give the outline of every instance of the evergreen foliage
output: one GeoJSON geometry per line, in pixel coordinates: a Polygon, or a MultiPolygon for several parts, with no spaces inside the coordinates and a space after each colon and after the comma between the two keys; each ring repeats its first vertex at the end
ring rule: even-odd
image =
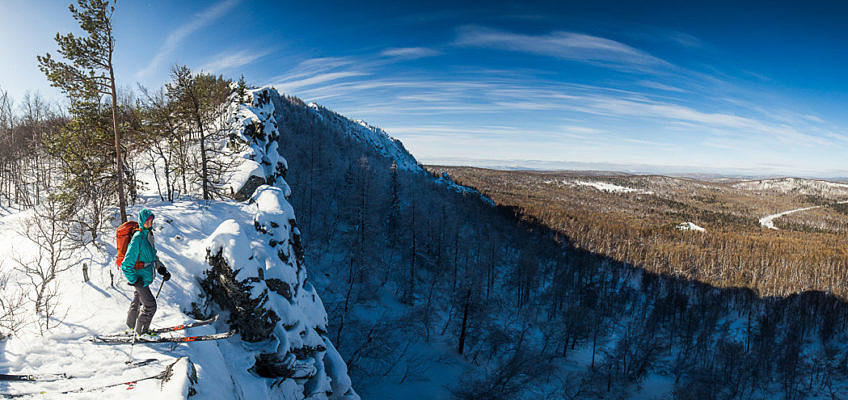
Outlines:
{"type": "Polygon", "coordinates": [[[204,277],[201,281],[201,287],[206,295],[220,307],[229,312],[229,325],[240,333],[243,339],[249,342],[257,342],[267,339],[271,334],[280,319],[273,310],[269,310],[265,306],[268,300],[267,290],[255,297],[251,293],[252,289],[251,280],[237,280],[238,268],[229,266],[220,251],[215,254],[207,254],[207,258],[211,268],[204,272],[204,277]]]}
{"type": "Polygon", "coordinates": [[[175,115],[186,123],[183,125],[196,135],[199,141],[200,151],[200,177],[203,199],[210,200],[215,194],[215,184],[220,183],[220,175],[224,166],[211,166],[209,151],[208,140],[215,140],[217,135],[223,133],[215,130],[215,120],[222,117],[224,105],[232,91],[231,81],[222,77],[204,73],[193,74],[187,66],[174,66],[171,73],[172,81],[166,85],[166,91],[170,98],[175,115]]]}
{"type": "Polygon", "coordinates": [[[112,34],[112,17],[116,6],[111,0],[78,0],[78,7],[69,4],[69,11],[80,27],[87,35],[79,38],[71,32],[64,35],[57,33],[55,37],[58,47],[58,53],[68,61],[55,60],[49,53],[37,57],[40,69],[44,72],[52,86],[59,88],[67,95],[72,105],[71,110],[75,117],[90,118],[80,113],[93,112],[92,102],[99,105],[101,96],[111,96],[112,129],[115,151],[115,159],[118,200],[122,222],[126,221],[126,200],[123,181],[124,167],[121,155],[121,136],[118,129],[117,92],[112,61],[115,48],[115,40],[112,34]]]}

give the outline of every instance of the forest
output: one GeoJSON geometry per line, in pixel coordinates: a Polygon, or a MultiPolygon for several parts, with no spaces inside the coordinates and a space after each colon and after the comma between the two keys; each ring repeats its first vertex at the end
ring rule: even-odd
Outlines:
{"type": "Polygon", "coordinates": [[[458,182],[477,188],[504,207],[514,207],[520,216],[545,225],[569,238],[577,246],[656,273],[693,279],[720,287],[746,287],[763,296],[786,296],[808,290],[829,292],[843,299],[847,297],[848,243],[844,233],[847,225],[844,215],[838,212],[846,206],[836,202],[848,198],[845,189],[814,193],[757,191],[740,188],[742,184],[708,182],[677,178],[650,176],[583,176],[567,174],[496,171],[468,168],[430,167],[433,172],[447,172],[458,182]],[[623,187],[644,188],[652,193],[611,193],[584,186],[561,184],[562,179],[619,183],[623,187]],[[817,205],[825,207],[782,216],[775,221],[780,230],[762,228],[757,219],[775,212],[817,205]],[[677,224],[691,222],[707,229],[706,233],[679,230],[677,224]],[[558,179],[559,184],[549,183],[558,179]]]}
{"type": "MultiPolygon", "coordinates": [[[[390,380],[422,379],[436,354],[415,350],[420,343],[449,345],[468,362],[462,382],[452,392],[458,398],[626,398],[666,377],[674,398],[796,398],[843,395],[846,369],[840,366],[848,356],[842,345],[848,307],[836,296],[819,290],[774,297],[748,289],[705,284],[684,274],[658,273],[645,266],[621,260],[581,244],[582,236],[572,236],[526,215],[517,207],[502,205],[493,207],[472,190],[457,190],[449,178],[436,173],[400,169],[373,149],[350,138],[350,122],[326,109],[310,107],[295,97],[283,97],[274,102],[280,122],[280,142],[290,167],[287,179],[293,190],[292,201],[300,216],[308,264],[328,275],[315,278],[320,284],[340,349],[360,387],[390,380]],[[386,310],[377,323],[371,315],[384,306],[388,295],[405,306],[386,310]]],[[[718,216],[734,224],[756,224],[754,218],[718,216]]],[[[691,247],[693,273],[704,253],[691,247]]],[[[611,237],[602,243],[609,248],[626,245],[611,237]]],[[[671,231],[698,243],[694,232],[671,231]]],[[[584,225],[585,234],[606,227],[584,225]]]]}

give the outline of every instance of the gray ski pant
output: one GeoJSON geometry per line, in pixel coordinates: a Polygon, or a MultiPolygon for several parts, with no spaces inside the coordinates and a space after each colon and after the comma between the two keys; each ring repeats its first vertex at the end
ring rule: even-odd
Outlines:
{"type": "Polygon", "coordinates": [[[157,308],[156,301],[149,287],[143,286],[142,279],[138,279],[134,285],[135,293],[127,315],[126,325],[132,329],[134,328],[137,333],[142,334],[148,330],[153,317],[157,308]],[[140,304],[143,308],[141,314],[139,315],[140,304]]]}

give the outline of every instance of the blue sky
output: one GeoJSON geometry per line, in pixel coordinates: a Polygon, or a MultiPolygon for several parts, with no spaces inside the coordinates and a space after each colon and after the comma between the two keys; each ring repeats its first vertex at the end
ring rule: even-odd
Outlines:
{"type": "MultiPolygon", "coordinates": [[[[237,78],[242,73],[254,84],[267,85],[384,128],[424,163],[487,165],[529,165],[545,167],[644,166],[665,170],[823,176],[847,176],[848,107],[848,29],[840,17],[848,14],[848,5],[822,3],[658,2],[426,2],[288,2],[223,0],[219,1],[121,1],[115,15],[117,77],[123,87],[157,86],[166,81],[169,67],[176,63],[237,78]]],[[[37,68],[34,55],[55,51],[54,34],[76,29],[63,1],[48,0],[0,0],[0,86],[19,100],[27,88],[58,99],[37,68]]]]}

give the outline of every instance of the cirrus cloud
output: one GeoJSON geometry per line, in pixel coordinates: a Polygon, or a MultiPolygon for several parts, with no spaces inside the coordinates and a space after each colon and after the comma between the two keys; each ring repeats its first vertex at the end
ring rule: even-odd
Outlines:
{"type": "Polygon", "coordinates": [[[608,66],[620,69],[641,69],[672,66],[668,62],[635,48],[614,40],[575,32],[559,31],[544,35],[527,35],[477,26],[465,26],[458,29],[458,36],[454,44],[459,46],[478,47],[523,52],[569,60],[608,66]]]}

